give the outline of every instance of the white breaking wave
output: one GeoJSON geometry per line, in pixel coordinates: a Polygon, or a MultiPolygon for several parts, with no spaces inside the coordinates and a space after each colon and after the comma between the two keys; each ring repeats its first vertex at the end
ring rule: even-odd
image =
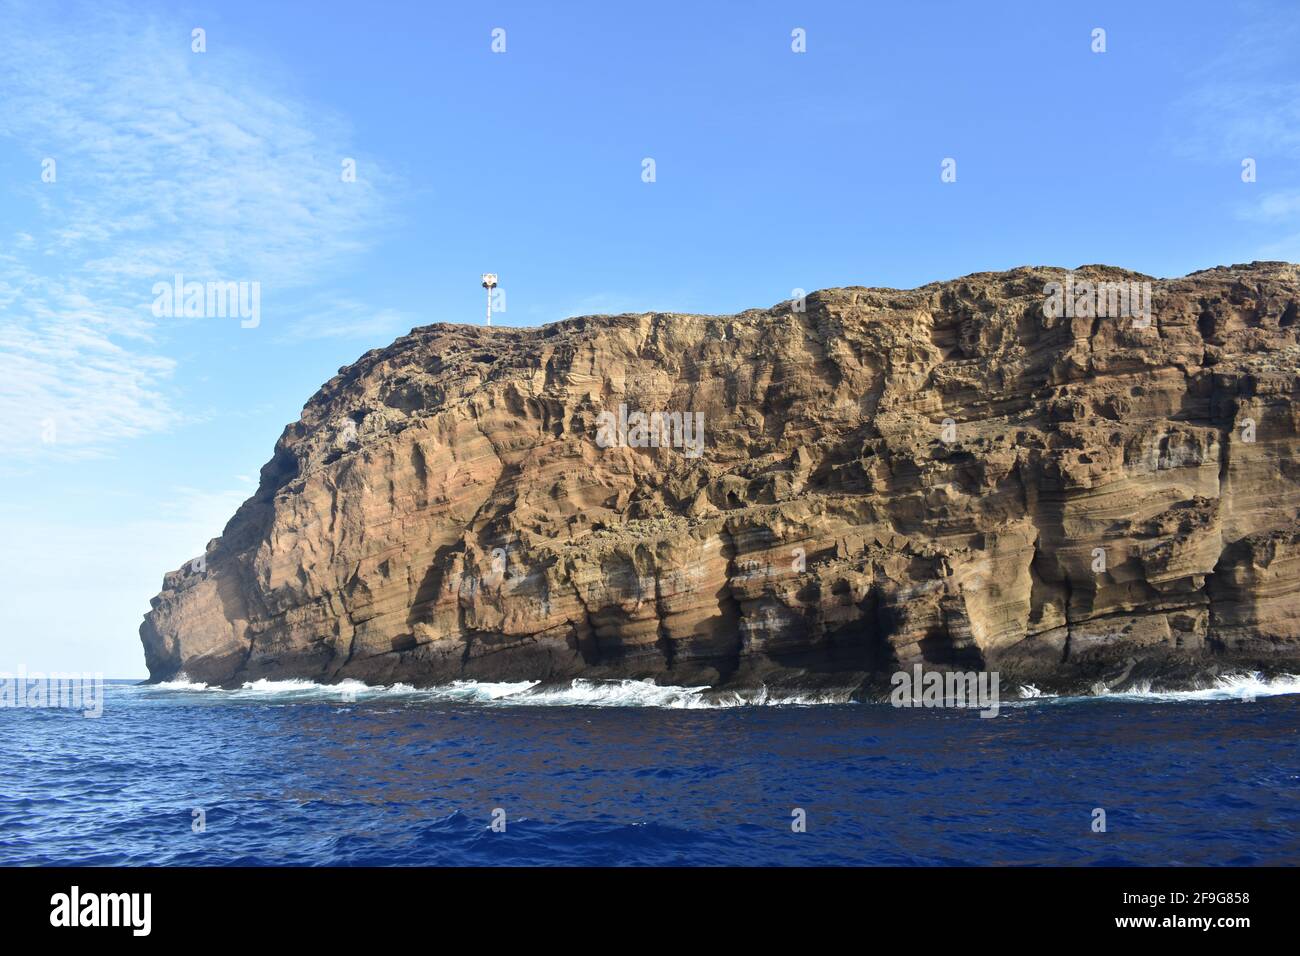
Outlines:
{"type": "Polygon", "coordinates": [[[754,691],[713,692],[709,685],[695,686],[659,685],[647,679],[595,680],[579,678],[573,680],[566,686],[552,686],[493,698],[493,702],[512,705],[545,706],[646,707],[680,709],[710,709],[749,706],[802,706],[831,703],[848,703],[850,692],[811,694],[775,694],[763,686],[754,691]]]}
{"type": "Polygon", "coordinates": [[[248,681],[236,689],[225,689],[191,681],[182,674],[172,681],[143,686],[144,692],[186,692],[207,691],[234,699],[286,702],[295,701],[350,702],[405,698],[440,701],[529,706],[650,707],[682,709],[699,709],[747,706],[803,706],[849,702],[849,691],[782,695],[770,692],[765,686],[753,691],[732,691],[712,694],[708,685],[690,687],[656,684],[649,680],[606,680],[574,679],[567,685],[553,685],[538,690],[540,681],[486,682],[463,680],[424,689],[401,683],[383,686],[368,685],[354,679],[328,685],[302,679],[248,681]]]}
{"type": "Polygon", "coordinates": [[[650,681],[635,680],[599,681],[575,678],[568,687],[551,687],[524,695],[512,696],[508,702],[512,704],[529,704],[549,706],[613,706],[687,708],[714,706],[701,695],[709,686],[689,687],[666,685],[657,685],[650,681]]]}
{"type": "Polygon", "coordinates": [[[1118,692],[1103,688],[1093,696],[1111,699],[1153,700],[1157,701],[1202,700],[1248,700],[1256,698],[1300,693],[1300,675],[1287,674],[1265,679],[1261,673],[1257,673],[1229,675],[1220,678],[1210,687],[1195,690],[1161,691],[1151,690],[1150,682],[1139,682],[1133,687],[1118,692]]]}
{"type": "Polygon", "coordinates": [[[795,693],[773,693],[764,685],[753,691],[732,691],[716,693],[713,702],[710,706],[726,707],[733,706],[814,706],[830,704],[844,704],[853,703],[851,690],[838,690],[810,691],[795,693]]]}
{"type": "Polygon", "coordinates": [[[356,680],[347,680],[331,684],[324,684],[300,679],[280,680],[261,679],[243,684],[239,689],[226,692],[233,697],[276,700],[303,698],[326,700],[356,701],[407,697],[440,700],[493,701],[523,692],[537,685],[538,681],[529,681],[502,683],[481,683],[473,681],[456,681],[449,685],[426,688],[419,688],[401,683],[390,685],[369,685],[356,680]]]}
{"type": "Polygon", "coordinates": [[[169,691],[217,691],[221,688],[212,688],[205,683],[192,682],[183,672],[171,681],[165,681],[155,684],[147,685],[147,689],[169,691]]]}
{"type": "Polygon", "coordinates": [[[448,699],[474,701],[494,701],[512,697],[525,692],[538,685],[540,681],[502,682],[481,682],[470,680],[460,680],[448,685],[429,689],[427,693],[442,699],[448,699]]]}
{"type": "Polygon", "coordinates": [[[731,691],[715,692],[707,685],[690,687],[671,685],[658,685],[648,680],[592,680],[578,678],[565,687],[551,687],[511,697],[506,702],[512,704],[567,706],[653,707],[681,709],[711,709],[750,706],[805,706],[850,702],[850,691],[795,693],[774,693],[763,685],[752,691],[731,691]]]}
{"type": "Polygon", "coordinates": [[[1003,706],[1018,707],[1057,703],[1070,703],[1083,701],[1110,700],[1157,703],[1161,702],[1253,700],[1259,698],[1300,693],[1300,675],[1282,675],[1272,678],[1265,678],[1259,673],[1228,675],[1217,679],[1211,686],[1189,690],[1152,690],[1150,681],[1140,681],[1122,690],[1113,690],[1103,685],[1095,688],[1093,693],[1074,696],[1048,695],[1032,684],[1021,685],[1018,690],[1019,700],[1004,702],[1003,706]]]}
{"type": "MultiPolygon", "coordinates": [[[[781,694],[762,686],[752,691],[714,691],[708,686],[659,685],[649,680],[609,680],[573,679],[569,684],[540,687],[540,681],[486,682],[463,680],[424,689],[401,683],[383,686],[368,685],[354,679],[328,685],[301,679],[252,681],[230,690],[191,681],[182,674],[172,681],[143,686],[145,692],[205,692],[234,699],[287,702],[296,701],[347,702],[408,699],[516,706],[648,707],[679,709],[712,709],[754,706],[810,706],[851,703],[849,690],[781,694]]],[[[1252,700],[1256,698],[1300,693],[1300,675],[1283,675],[1269,679],[1255,673],[1224,676],[1205,689],[1173,691],[1152,691],[1148,682],[1118,692],[1100,687],[1095,694],[1077,697],[1062,697],[1046,694],[1032,684],[1021,685],[1017,692],[1020,700],[1002,702],[1004,706],[1029,706],[1059,702],[1104,699],[1142,701],[1252,700]]]]}

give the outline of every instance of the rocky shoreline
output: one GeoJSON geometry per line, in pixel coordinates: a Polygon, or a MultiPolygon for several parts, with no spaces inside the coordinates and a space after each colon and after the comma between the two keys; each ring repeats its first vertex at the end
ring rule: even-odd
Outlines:
{"type": "Polygon", "coordinates": [[[842,288],[730,317],[650,313],[576,318],[538,328],[429,325],[361,358],[323,386],[279,440],[258,488],[199,559],[168,575],[140,630],[151,681],[188,678],[227,687],[264,677],[430,686],[455,680],[650,679],[667,684],[729,688],[845,688],[869,698],[900,668],[1000,672],[1004,687],[1027,683],[1056,693],[1150,682],[1153,687],[1199,687],[1226,673],[1300,671],[1300,413],[1300,267],[1256,262],[1163,281],[1105,266],[984,273],[910,290],[842,288]]]}

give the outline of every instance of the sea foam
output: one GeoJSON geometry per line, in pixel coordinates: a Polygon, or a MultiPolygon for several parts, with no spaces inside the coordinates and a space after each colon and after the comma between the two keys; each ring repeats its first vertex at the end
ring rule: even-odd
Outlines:
{"type": "MultiPolygon", "coordinates": [[[[775,692],[764,686],[746,691],[715,691],[708,686],[660,685],[645,679],[597,680],[578,678],[567,683],[542,685],[540,681],[490,682],[463,680],[421,689],[408,684],[370,685],[352,679],[328,685],[301,679],[251,681],[234,690],[214,687],[179,676],[174,680],[140,687],[145,694],[190,693],[202,692],[235,700],[274,702],[357,702],[401,699],[507,706],[598,707],[641,707],[679,709],[712,709],[755,706],[811,706],[851,703],[849,691],[775,692]]],[[[1224,676],[1207,688],[1175,691],[1153,690],[1143,683],[1121,690],[1100,689],[1096,694],[1075,697],[1049,695],[1030,684],[1018,689],[1019,700],[1005,701],[1004,706],[1024,706],[1101,699],[1154,702],[1241,700],[1300,693],[1300,675],[1282,675],[1271,678],[1255,673],[1224,676]]]]}
{"type": "Polygon", "coordinates": [[[751,691],[712,692],[708,685],[694,686],[660,685],[648,680],[623,679],[613,680],[574,679],[568,683],[542,686],[540,681],[490,682],[463,680],[421,689],[407,684],[369,685],[352,679],[327,685],[303,679],[258,679],[231,690],[208,686],[180,675],[175,680],[141,686],[145,694],[209,692],[232,699],[271,702],[351,702],[406,698],[420,700],[527,706],[646,707],[681,709],[708,709],[748,706],[806,706],[849,702],[849,692],[776,693],[763,686],[751,691]]]}
{"type": "Polygon", "coordinates": [[[1152,690],[1149,682],[1138,682],[1135,686],[1121,690],[1103,689],[1094,696],[1105,698],[1160,701],[1230,700],[1247,700],[1258,698],[1300,693],[1300,675],[1286,674],[1266,679],[1261,673],[1254,673],[1227,675],[1218,679],[1209,687],[1190,690],[1152,690]]]}

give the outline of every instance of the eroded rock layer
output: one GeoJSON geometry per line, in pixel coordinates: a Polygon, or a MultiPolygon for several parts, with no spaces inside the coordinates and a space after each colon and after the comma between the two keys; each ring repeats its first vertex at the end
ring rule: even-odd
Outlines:
{"type": "MultiPolygon", "coordinates": [[[[654,678],[664,683],[738,685],[787,679],[857,684],[919,662],[936,668],[999,669],[1015,679],[1050,685],[1137,673],[1192,674],[1229,666],[1288,667],[1300,656],[1300,420],[1296,405],[1300,347],[1300,266],[1262,262],[1151,282],[1151,320],[1045,307],[1046,288],[1068,274],[1048,267],[979,274],[906,291],[844,287],[735,317],[651,314],[575,318],[537,329],[427,325],[339,371],[284,432],[253,496],[198,561],[168,575],[140,631],[151,676],[230,684],[266,676],[432,685],[456,679],[654,678]],[[601,413],[703,415],[703,448],[604,446],[601,413]]],[[[1074,282],[1148,282],[1147,277],[1104,266],[1073,271],[1074,282]]]]}

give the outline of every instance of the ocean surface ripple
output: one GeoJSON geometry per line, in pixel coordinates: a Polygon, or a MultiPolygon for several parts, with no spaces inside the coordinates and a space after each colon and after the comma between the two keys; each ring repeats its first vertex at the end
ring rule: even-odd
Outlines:
{"type": "Polygon", "coordinates": [[[0,864],[140,865],[629,864],[888,864],[1247,865],[1300,863],[1300,682],[1242,677],[1204,691],[1173,694],[1142,692],[1070,699],[1032,696],[1004,703],[996,719],[959,709],[898,709],[879,704],[707,696],[701,688],[664,688],[633,681],[577,682],[565,687],[462,683],[432,690],[260,681],[229,692],[186,683],[148,686],[111,682],[98,720],[67,710],[0,708],[0,864]],[[1093,832],[1094,808],[1106,810],[1106,833],[1093,832]],[[806,811],[806,833],[791,830],[794,809],[806,811]],[[496,810],[504,811],[505,832],[491,828],[496,810]]]}

